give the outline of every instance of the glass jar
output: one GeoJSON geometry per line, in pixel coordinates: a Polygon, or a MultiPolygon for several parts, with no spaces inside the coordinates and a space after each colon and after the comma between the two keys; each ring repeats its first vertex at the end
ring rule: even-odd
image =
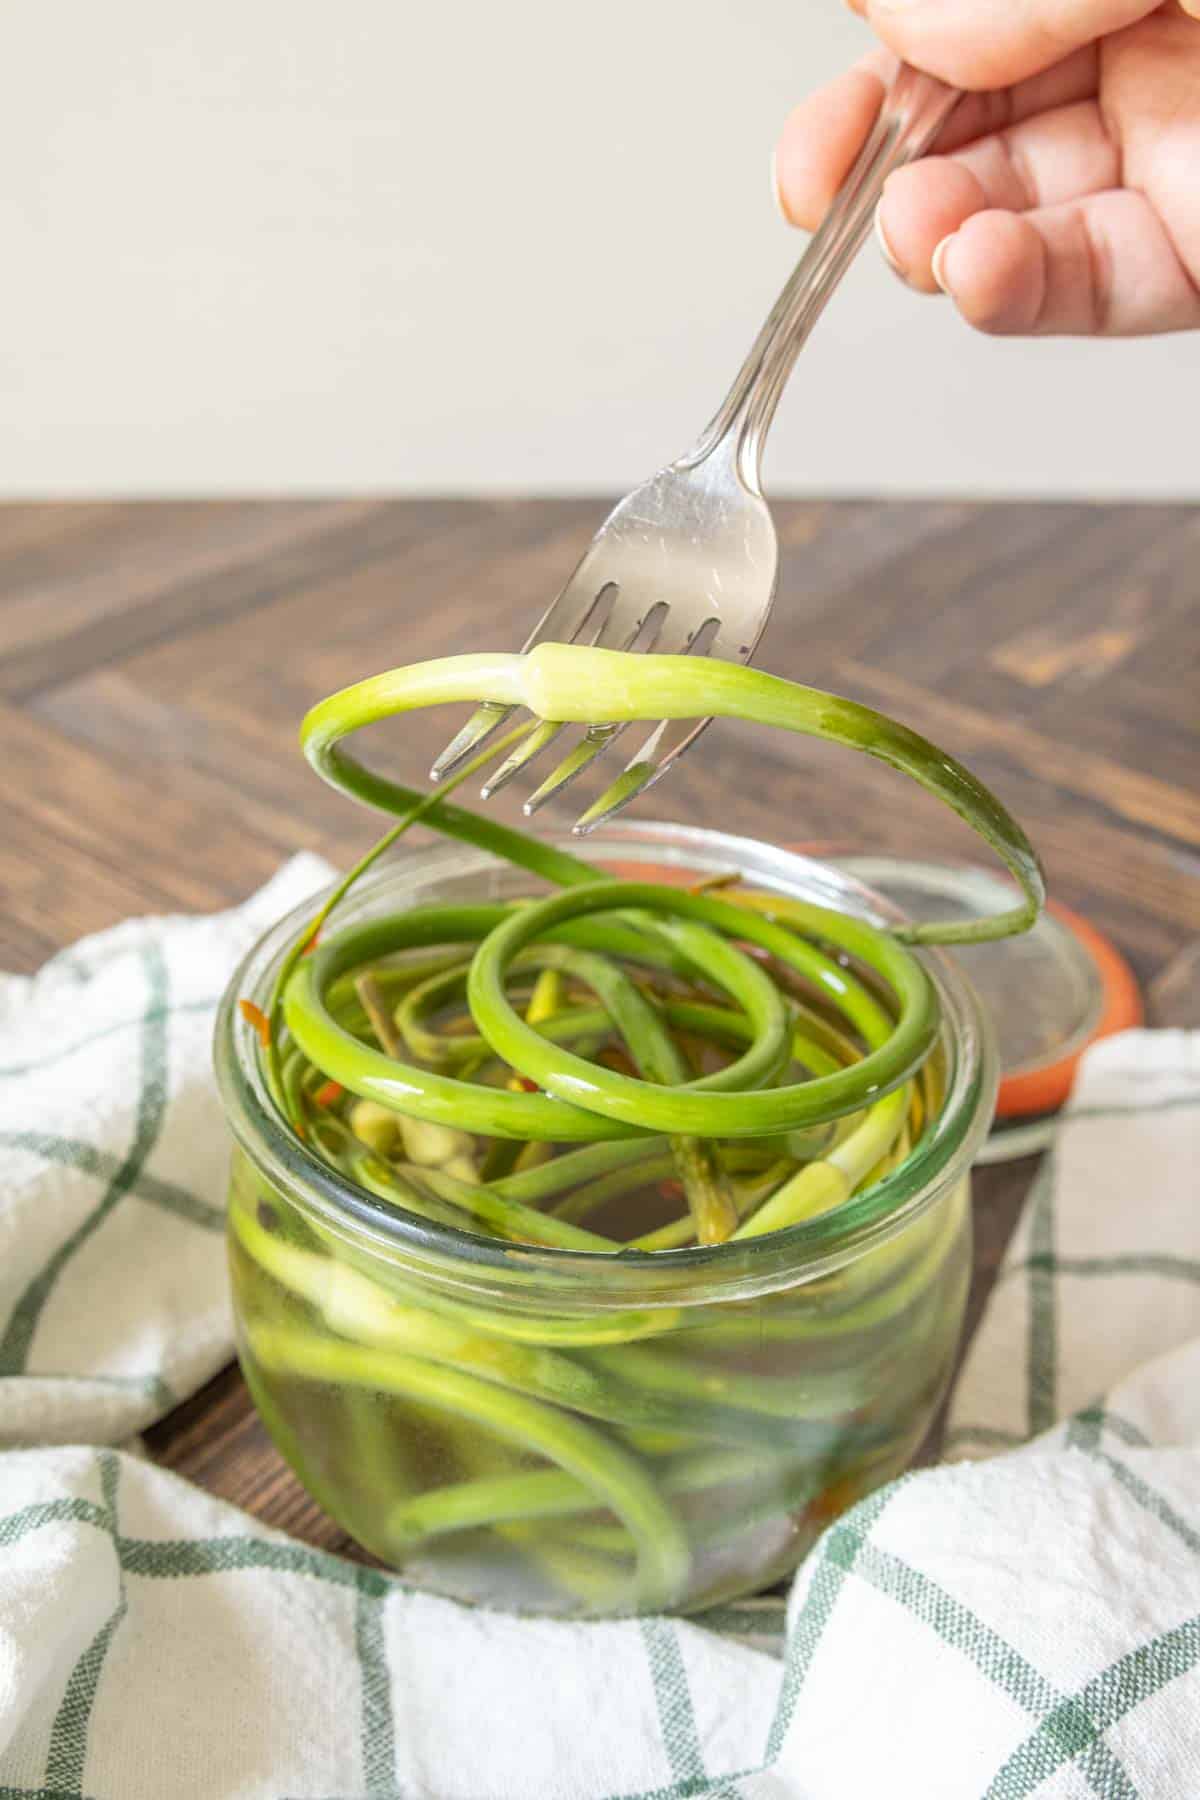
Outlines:
{"type": "MultiPolygon", "coordinates": [[[[832,1517],[905,1467],[921,1443],[951,1375],[970,1276],[969,1169],[991,1118],[996,1078],[990,1040],[970,984],[945,956],[924,955],[941,1000],[942,1027],[932,1058],[939,1103],[905,1162],[835,1210],[774,1233],[704,1248],[608,1256],[501,1241],[401,1213],[331,1169],[284,1126],[261,1077],[254,1036],[237,1018],[238,997],[266,1006],[278,960],[314,909],[310,902],[277,925],[251,952],[232,981],[217,1021],[216,1068],[236,1144],[228,1215],[238,1353],[251,1393],[276,1444],[312,1495],[361,1545],[413,1582],[461,1601],[573,1617],[702,1608],[766,1586],[791,1571],[832,1517]]],[[[746,883],[886,923],[896,914],[848,875],[787,852],[712,831],[626,823],[588,839],[588,857],[613,872],[678,882],[738,868],[746,883]]],[[[336,918],[339,927],[411,905],[513,897],[536,888],[528,875],[473,849],[441,844],[406,852],[349,896],[336,918]]]]}

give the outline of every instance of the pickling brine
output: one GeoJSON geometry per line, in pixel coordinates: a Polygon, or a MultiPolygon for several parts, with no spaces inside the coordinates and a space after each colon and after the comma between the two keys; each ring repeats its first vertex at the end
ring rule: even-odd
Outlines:
{"type": "MultiPolygon", "coordinates": [[[[808,1210],[781,1229],[738,1235],[788,1180],[837,1165],[872,1108],[788,1134],[719,1142],[719,1178],[740,1222],[725,1242],[700,1245],[667,1137],[496,1149],[495,1142],[465,1128],[393,1129],[319,1068],[287,1072],[325,1149],[290,1136],[274,1113],[260,1054],[229,999],[218,1057],[237,1139],[228,1215],[239,1356],[258,1409],[280,1450],[320,1505],[364,1548],[417,1584],[466,1601],[569,1617],[701,1608],[761,1588],[791,1571],[832,1517],[908,1465],[927,1431],[954,1365],[970,1271],[969,1162],[989,1119],[995,1083],[987,1037],[968,985],[936,953],[923,960],[937,1003],[933,1039],[849,1200],[813,1178],[808,1210]],[[515,1239],[523,1209],[545,1214],[550,1242],[515,1239]]],[[[631,860],[685,861],[692,886],[737,860],[746,880],[784,905],[837,905],[849,919],[869,919],[875,903],[850,879],[794,856],[706,833],[650,827],[609,833],[592,846],[599,874],[631,860]]],[[[520,900],[521,874],[474,851],[418,851],[358,890],[343,930],[383,948],[385,920],[520,900]]],[[[376,957],[367,994],[412,1023],[429,1067],[446,1066],[439,1043],[466,1037],[452,947],[425,942],[376,957]]],[[[234,989],[265,1002],[297,915],[256,948],[234,989]]],[[[811,992],[793,1016],[840,1067],[837,1036],[856,1030],[811,992]]],[[[352,975],[330,997],[334,1013],[366,1039],[371,1029],[352,975]]],[[[686,1038],[697,1065],[727,1066],[738,1046],[686,1038]]],[[[609,1020],[572,1040],[598,1058],[621,1037],[609,1020]]],[[[541,970],[513,976],[513,999],[526,1013],[541,970]]],[[[688,991],[684,973],[657,970],[658,998],[688,991]]],[[[588,994],[570,985],[556,992],[563,1010],[588,1010],[588,994]]]]}

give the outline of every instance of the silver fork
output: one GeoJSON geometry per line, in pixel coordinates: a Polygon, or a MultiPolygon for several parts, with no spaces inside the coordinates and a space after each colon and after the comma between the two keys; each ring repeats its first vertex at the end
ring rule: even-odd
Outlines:
{"type": "MultiPolygon", "coordinates": [[[[525,651],[546,640],[750,661],[775,599],[778,556],[776,532],[760,486],[760,460],[770,424],[801,347],[868,234],[885,177],[928,149],[959,100],[955,89],[901,64],[866,144],[776,302],[718,413],[693,448],[617,503],[568,581],[521,648],[525,651]]],[[[695,741],[710,720],[660,721],[618,778],[573,827],[580,834],[609,819],[664,774],[695,741]]],[[[608,748],[624,725],[591,725],[523,805],[529,815],[556,795],[608,748]]],[[[490,702],[482,704],[434,763],[430,776],[437,782],[476,750],[515,709],[490,702]]],[[[481,792],[485,800],[517,775],[565,729],[557,722],[543,721],[489,777],[481,792]]]]}

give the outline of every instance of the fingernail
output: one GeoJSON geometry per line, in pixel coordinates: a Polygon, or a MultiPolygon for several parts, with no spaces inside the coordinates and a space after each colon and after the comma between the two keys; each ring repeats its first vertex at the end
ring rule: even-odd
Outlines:
{"type": "Polygon", "coordinates": [[[877,204],[874,214],[874,233],[881,252],[886,262],[893,272],[903,279],[904,272],[888,241],[882,220],[882,200],[877,204]]]}
{"type": "Polygon", "coordinates": [[[949,295],[951,291],[944,270],[945,257],[949,247],[953,240],[955,233],[951,233],[942,239],[935,248],[931,260],[931,270],[935,281],[942,292],[949,295]]]}
{"type": "Polygon", "coordinates": [[[792,225],[784,204],[779,180],[778,161],[778,149],[774,147],[771,153],[771,188],[772,200],[775,211],[785,224],[792,225]]]}

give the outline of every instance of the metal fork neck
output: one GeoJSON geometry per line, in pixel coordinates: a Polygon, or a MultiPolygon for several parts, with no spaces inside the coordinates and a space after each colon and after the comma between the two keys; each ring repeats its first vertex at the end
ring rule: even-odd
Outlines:
{"type": "Polygon", "coordinates": [[[759,493],[762,451],[780,399],[798,355],[828,301],[871,230],[876,207],[887,175],[928,150],[958,102],[958,91],[903,65],[883,102],[878,119],[857,160],[772,309],[723,404],[682,464],[691,467],[719,453],[730,458],[744,487],[759,493]]]}

